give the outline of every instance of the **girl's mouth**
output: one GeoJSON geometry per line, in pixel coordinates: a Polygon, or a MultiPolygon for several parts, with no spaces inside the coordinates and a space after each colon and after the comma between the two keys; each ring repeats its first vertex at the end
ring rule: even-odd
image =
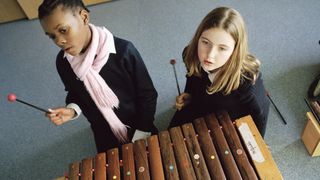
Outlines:
{"type": "Polygon", "coordinates": [[[210,65],[214,64],[213,63],[207,60],[204,60],[204,64],[210,65]]]}

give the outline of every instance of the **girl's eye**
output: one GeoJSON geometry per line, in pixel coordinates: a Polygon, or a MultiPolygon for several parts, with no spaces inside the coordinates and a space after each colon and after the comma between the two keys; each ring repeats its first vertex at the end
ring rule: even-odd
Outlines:
{"type": "Polygon", "coordinates": [[[209,43],[209,42],[204,40],[201,42],[205,45],[208,45],[209,43]]]}
{"type": "Polygon", "coordinates": [[[222,51],[226,51],[227,49],[223,47],[220,47],[218,48],[222,51]]]}
{"type": "Polygon", "coordinates": [[[67,32],[67,28],[62,28],[58,31],[60,31],[60,33],[65,34],[67,32]]]}

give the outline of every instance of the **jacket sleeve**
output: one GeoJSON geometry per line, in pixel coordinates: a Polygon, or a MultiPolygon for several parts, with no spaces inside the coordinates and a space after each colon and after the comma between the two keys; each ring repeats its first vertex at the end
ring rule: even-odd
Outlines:
{"type": "MultiPolygon", "coordinates": [[[[65,60],[63,56],[64,52],[62,51],[61,50],[57,56],[56,61],[56,67],[61,80],[62,80],[63,84],[64,84],[65,90],[67,93],[67,95],[65,101],[66,104],[74,103],[78,105],[80,104],[79,100],[76,96],[70,89],[67,82],[67,78],[71,78],[66,76],[68,75],[67,74],[65,70],[67,69],[66,66],[67,65],[68,65],[66,60],[65,60]]],[[[80,108],[82,109],[81,106],[80,108]]]]}
{"type": "MultiPolygon", "coordinates": [[[[187,93],[191,94],[192,95],[194,94],[194,90],[196,89],[195,81],[195,77],[189,77],[188,75],[184,76],[186,77],[186,82],[184,92],[187,93]]],[[[183,50],[182,55],[183,63],[186,56],[186,53],[188,46],[186,46],[183,50]]],[[[188,69],[187,70],[188,72],[188,69]]]]}
{"type": "Polygon", "coordinates": [[[127,66],[132,77],[134,87],[135,91],[136,104],[137,118],[137,126],[139,130],[152,132],[156,131],[153,123],[155,114],[158,94],[154,86],[150,76],[144,63],[139,53],[132,43],[129,43],[128,46],[127,53],[129,60],[129,65],[127,66]]]}
{"type": "Polygon", "coordinates": [[[240,101],[241,104],[248,108],[249,112],[253,119],[261,135],[264,136],[266,128],[266,126],[269,110],[270,103],[266,96],[266,92],[261,77],[261,73],[258,78],[255,83],[256,84],[246,83],[240,87],[239,91],[240,101]]]}

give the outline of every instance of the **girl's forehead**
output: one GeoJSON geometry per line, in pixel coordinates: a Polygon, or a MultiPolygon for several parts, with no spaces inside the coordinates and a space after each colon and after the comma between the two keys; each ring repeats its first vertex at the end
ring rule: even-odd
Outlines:
{"type": "Polygon", "coordinates": [[[235,41],[231,35],[227,31],[222,28],[211,28],[202,32],[201,37],[203,37],[207,39],[216,44],[225,44],[231,46],[233,46],[235,42],[235,41]]]}
{"type": "Polygon", "coordinates": [[[48,16],[44,17],[41,21],[41,24],[45,25],[47,28],[51,29],[55,27],[60,24],[67,24],[75,22],[77,20],[76,15],[71,8],[61,7],[63,6],[57,6],[48,16]]]}

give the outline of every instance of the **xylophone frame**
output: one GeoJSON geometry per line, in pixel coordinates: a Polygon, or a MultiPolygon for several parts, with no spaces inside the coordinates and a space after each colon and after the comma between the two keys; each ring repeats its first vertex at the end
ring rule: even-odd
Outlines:
{"type": "Polygon", "coordinates": [[[215,114],[211,114],[197,119],[190,123],[161,132],[157,135],[149,136],[147,140],[141,139],[134,142],[122,145],[121,151],[117,148],[110,149],[105,153],[100,153],[93,157],[83,159],[81,162],[70,163],[68,175],[57,179],[90,179],[103,180],[108,179],[112,180],[121,179],[128,180],[141,179],[145,180],[152,179],[158,180],[171,179],[176,180],[180,179],[185,180],[204,179],[202,180],[215,179],[283,179],[272,156],[251,117],[252,116],[246,116],[232,122],[227,112],[222,111],[215,114]],[[119,159],[119,150],[122,155],[122,160],[119,159]]]}

